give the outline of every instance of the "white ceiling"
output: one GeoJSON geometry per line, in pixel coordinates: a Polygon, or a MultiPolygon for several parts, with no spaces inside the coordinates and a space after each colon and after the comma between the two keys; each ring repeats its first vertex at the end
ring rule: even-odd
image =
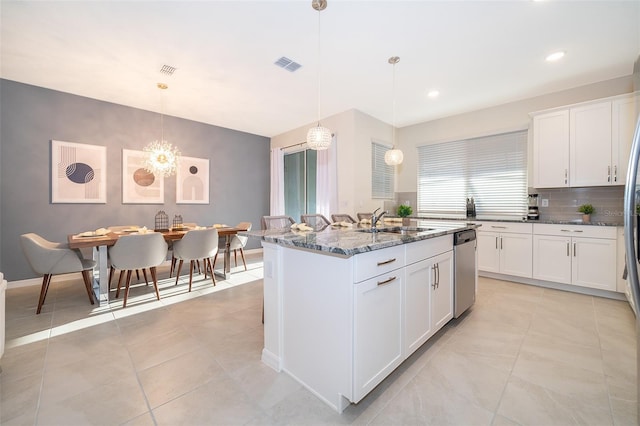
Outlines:
{"type": "MultiPolygon", "coordinates": [[[[171,115],[270,137],[313,122],[318,118],[318,14],[311,6],[311,0],[269,1],[1,1],[1,77],[8,79],[102,100],[171,115]],[[303,65],[293,74],[273,65],[283,55],[303,65]],[[164,63],[178,68],[169,78],[158,71],[164,63]],[[155,83],[166,82],[170,88],[162,93],[155,83]]],[[[640,1],[378,1],[328,0],[328,8],[320,13],[321,39],[320,117],[325,117],[354,108],[393,124],[393,68],[386,60],[395,54],[402,59],[396,66],[396,123],[399,127],[631,74],[634,61],[640,51],[640,1]],[[566,57],[556,64],[543,61],[546,55],[559,49],[567,51],[566,57]],[[434,87],[442,93],[435,101],[425,94],[434,87]]]]}

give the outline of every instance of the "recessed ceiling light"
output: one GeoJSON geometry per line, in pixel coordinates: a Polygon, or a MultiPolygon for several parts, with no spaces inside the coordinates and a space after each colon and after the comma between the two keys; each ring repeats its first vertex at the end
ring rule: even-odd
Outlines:
{"type": "Polygon", "coordinates": [[[549,62],[554,62],[559,60],[565,56],[565,52],[563,51],[558,51],[549,55],[544,59],[549,62]]]}
{"type": "Polygon", "coordinates": [[[429,90],[427,94],[428,97],[431,98],[437,98],[439,95],[439,91],[437,90],[429,90]]]}

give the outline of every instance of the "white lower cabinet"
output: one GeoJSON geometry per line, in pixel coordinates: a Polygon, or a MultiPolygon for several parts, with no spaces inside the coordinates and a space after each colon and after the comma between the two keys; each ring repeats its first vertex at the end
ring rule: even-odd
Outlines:
{"type": "Polygon", "coordinates": [[[616,227],[609,227],[566,225],[534,224],[533,255],[533,268],[534,278],[543,280],[613,291],[616,291],[616,227]]]}
{"type": "Polygon", "coordinates": [[[532,274],[532,225],[527,223],[489,222],[482,222],[482,226],[477,231],[478,269],[484,271],[531,278],[532,274]]]}
{"type": "Polygon", "coordinates": [[[404,278],[404,268],[390,272],[359,283],[355,284],[354,313],[354,384],[355,399],[359,400],[367,394],[403,361],[402,334],[402,289],[404,278]]]}
{"type": "Polygon", "coordinates": [[[406,266],[405,299],[405,336],[406,356],[409,356],[449,321],[453,318],[453,251],[447,252],[406,266]]]}

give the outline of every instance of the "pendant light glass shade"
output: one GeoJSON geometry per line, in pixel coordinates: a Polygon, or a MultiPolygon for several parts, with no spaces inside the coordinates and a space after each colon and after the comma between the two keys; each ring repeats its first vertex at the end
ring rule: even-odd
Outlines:
{"type": "MultiPolygon", "coordinates": [[[[156,176],[161,177],[169,177],[176,173],[180,154],[179,150],[164,139],[163,118],[163,106],[161,101],[161,111],[160,115],[161,121],[161,139],[152,142],[143,148],[146,155],[145,162],[145,169],[156,176]]],[[[158,83],[157,87],[162,90],[165,90],[169,87],[163,83],[158,83]]]]}
{"type": "Polygon", "coordinates": [[[393,56],[388,59],[388,63],[393,64],[393,78],[392,95],[393,99],[392,104],[393,113],[392,122],[392,140],[393,148],[385,153],[384,159],[386,164],[391,166],[400,165],[403,161],[403,154],[401,150],[395,148],[395,83],[395,65],[399,62],[400,58],[397,56],[393,56]]]}
{"type": "Polygon", "coordinates": [[[393,166],[401,164],[403,161],[403,154],[401,150],[397,149],[392,149],[385,152],[384,159],[386,164],[393,166]]]}
{"type": "Polygon", "coordinates": [[[328,128],[322,127],[319,125],[310,129],[307,134],[307,144],[310,149],[319,150],[324,150],[329,148],[331,144],[331,138],[332,140],[331,132],[328,128]]]}
{"type": "Polygon", "coordinates": [[[318,66],[317,77],[318,83],[317,87],[318,117],[318,125],[308,130],[306,142],[309,148],[315,150],[324,150],[330,148],[332,136],[330,129],[320,126],[320,55],[320,12],[326,8],[327,4],[327,0],[312,0],[312,8],[318,12],[318,66]]]}

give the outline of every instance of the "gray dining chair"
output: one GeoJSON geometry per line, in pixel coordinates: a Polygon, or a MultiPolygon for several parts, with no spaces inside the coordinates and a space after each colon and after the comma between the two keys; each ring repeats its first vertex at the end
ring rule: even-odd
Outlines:
{"type": "Polygon", "coordinates": [[[311,227],[315,230],[320,230],[325,228],[330,225],[329,220],[324,216],[320,214],[302,214],[301,217],[301,221],[311,227]]]}
{"type": "Polygon", "coordinates": [[[373,213],[357,213],[358,222],[364,219],[372,220],[373,213]]]}
{"type": "Polygon", "coordinates": [[[356,223],[357,222],[353,217],[348,214],[333,214],[331,215],[333,223],[338,222],[356,223]]]}
{"type": "Polygon", "coordinates": [[[34,233],[21,234],[21,244],[23,252],[31,268],[37,273],[43,275],[43,279],[37,309],[35,314],[40,314],[43,305],[50,285],[52,276],[54,275],[77,272],[81,272],[90,303],[94,305],[94,299],[91,281],[91,272],[96,265],[95,261],[83,258],[78,250],[69,249],[66,243],[57,243],[49,241],[34,233]]]}
{"type": "Polygon", "coordinates": [[[205,229],[195,230],[188,231],[180,240],[173,242],[173,255],[179,261],[176,274],[176,286],[178,283],[180,272],[184,260],[190,261],[189,278],[189,292],[191,292],[194,266],[196,261],[203,260],[206,280],[207,271],[210,270],[212,281],[214,286],[216,285],[211,258],[217,255],[218,249],[218,231],[214,228],[209,228],[205,229]]]}
{"type": "Polygon", "coordinates": [[[126,307],[129,293],[132,270],[149,268],[151,274],[157,300],[160,300],[157,279],[157,267],[165,260],[167,253],[167,244],[162,234],[158,232],[150,232],[152,233],[126,235],[120,236],[116,243],[107,250],[113,266],[117,269],[121,270],[115,297],[118,298],[124,273],[126,272],[126,279],[123,303],[123,308],[126,307]]]}
{"type": "MultiPolygon", "coordinates": [[[[248,236],[241,236],[236,234],[231,237],[229,248],[230,251],[233,250],[234,256],[235,266],[238,267],[237,258],[237,251],[240,251],[241,256],[244,266],[244,270],[247,271],[247,267],[243,249],[246,245],[248,241],[248,236]]],[[[252,222],[240,222],[235,228],[246,229],[246,231],[250,231],[252,227],[252,222]]],[[[226,237],[220,237],[219,240],[219,252],[226,252],[226,237]]],[[[217,258],[217,253],[214,258],[213,266],[215,269],[215,265],[217,258]]]]}
{"type": "Polygon", "coordinates": [[[261,225],[263,230],[276,229],[289,229],[292,224],[295,224],[295,220],[291,216],[283,215],[276,216],[263,216],[261,220],[261,225]]]}

